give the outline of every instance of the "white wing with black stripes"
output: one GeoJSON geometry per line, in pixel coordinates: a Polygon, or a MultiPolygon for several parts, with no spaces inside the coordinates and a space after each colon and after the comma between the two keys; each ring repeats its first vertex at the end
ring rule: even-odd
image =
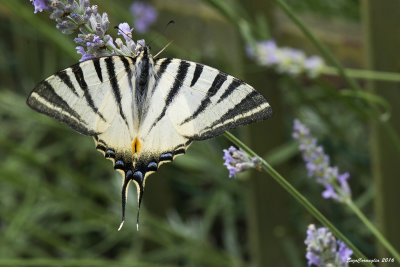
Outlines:
{"type": "Polygon", "coordinates": [[[158,115],[155,120],[146,120],[147,124],[143,125],[142,130],[148,134],[152,132],[157,132],[157,126],[164,121],[170,121],[171,125],[179,135],[190,140],[204,140],[222,134],[227,130],[242,125],[268,118],[272,112],[270,106],[263,96],[252,87],[239,79],[213,68],[201,64],[178,59],[167,59],[156,60],[155,64],[156,76],[159,80],[153,92],[151,103],[163,98],[164,103],[155,107],[151,115],[158,115]]]}
{"type": "Polygon", "coordinates": [[[98,58],[80,63],[61,71],[41,82],[32,92],[27,101],[28,105],[38,111],[65,123],[80,133],[91,136],[95,139],[96,147],[107,158],[113,161],[114,168],[123,174],[122,201],[123,223],[125,214],[125,207],[128,185],[132,181],[136,184],[138,191],[139,209],[142,198],[146,176],[157,170],[161,163],[172,161],[174,157],[184,154],[191,141],[207,139],[221,134],[227,130],[242,125],[268,118],[273,111],[263,96],[246,83],[216,69],[200,64],[182,60],[168,58],[153,60],[147,47],[143,47],[139,55],[135,57],[114,56],[98,58]]]}
{"type": "Polygon", "coordinates": [[[109,134],[108,145],[114,147],[115,150],[124,150],[122,139],[130,139],[135,135],[134,131],[134,116],[135,110],[132,110],[133,103],[131,85],[135,81],[132,75],[133,61],[131,58],[119,57],[120,58],[107,57],[103,58],[91,60],[78,64],[59,72],[43,81],[34,89],[27,100],[27,104],[34,109],[40,112],[64,122],[82,134],[93,136],[105,134],[109,134]]]}

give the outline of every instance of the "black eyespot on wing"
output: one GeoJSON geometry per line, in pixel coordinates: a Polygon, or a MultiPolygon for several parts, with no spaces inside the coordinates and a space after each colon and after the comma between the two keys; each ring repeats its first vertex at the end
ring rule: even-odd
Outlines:
{"type": "Polygon", "coordinates": [[[144,180],[143,173],[140,171],[136,171],[133,173],[133,177],[132,179],[136,181],[136,183],[137,181],[139,185],[143,185],[143,178],[144,180]]]}
{"type": "Polygon", "coordinates": [[[105,154],[105,157],[108,158],[114,158],[115,160],[115,152],[113,150],[109,149],[108,149],[105,154]]]}
{"type": "Polygon", "coordinates": [[[146,170],[147,172],[152,171],[157,171],[158,167],[158,164],[155,162],[153,161],[149,163],[146,170]]]}
{"type": "Polygon", "coordinates": [[[127,172],[126,170],[125,177],[128,181],[129,180],[133,179],[133,174],[132,170],[128,170],[127,172]]]}
{"type": "Polygon", "coordinates": [[[125,165],[123,161],[121,160],[116,160],[115,162],[114,169],[119,169],[124,170],[125,165]]]}
{"type": "Polygon", "coordinates": [[[169,152],[161,154],[159,161],[172,161],[173,159],[173,154],[169,152]]]}

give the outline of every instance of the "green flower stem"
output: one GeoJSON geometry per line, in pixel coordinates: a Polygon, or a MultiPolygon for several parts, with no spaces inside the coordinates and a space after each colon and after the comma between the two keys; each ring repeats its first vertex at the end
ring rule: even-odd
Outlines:
{"type": "Polygon", "coordinates": [[[359,218],[367,227],[376,237],[387,250],[393,255],[399,264],[400,262],[400,255],[396,250],[390,243],[379,231],[368,219],[356,205],[350,200],[345,203],[349,206],[349,207],[359,218]]]}
{"type": "MultiPolygon", "coordinates": [[[[291,195],[308,211],[322,224],[330,229],[335,236],[339,239],[346,243],[349,248],[353,250],[354,254],[357,258],[367,259],[336,227],[323,215],[299,192],[287,181],[273,168],[269,164],[246,145],[241,141],[229,132],[225,132],[224,136],[234,144],[253,157],[257,157],[260,161],[260,164],[263,170],[267,172],[277,182],[291,195]]],[[[374,266],[371,262],[363,262],[365,266],[374,266]]]]}
{"type": "Polygon", "coordinates": [[[355,90],[361,90],[360,86],[351,78],[347,75],[345,70],[343,66],[339,63],[328,49],[315,37],[312,33],[300,20],[296,15],[290,8],[283,0],[276,0],[277,4],[299,28],[304,34],[316,47],[322,54],[326,60],[336,68],[340,76],[355,90]]]}
{"type": "MultiPolygon", "coordinates": [[[[368,70],[354,69],[346,68],[345,71],[348,76],[354,78],[358,79],[377,80],[393,82],[400,82],[400,73],[386,72],[368,70]]],[[[327,66],[323,68],[322,72],[323,74],[334,75],[339,75],[337,68],[327,66]]]]}

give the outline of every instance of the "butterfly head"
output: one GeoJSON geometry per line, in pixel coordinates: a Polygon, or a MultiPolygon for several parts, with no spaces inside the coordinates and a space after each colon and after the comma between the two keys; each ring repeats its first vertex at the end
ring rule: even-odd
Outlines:
{"type": "Polygon", "coordinates": [[[143,58],[148,58],[150,54],[150,50],[151,50],[150,46],[144,46],[138,45],[137,50],[138,50],[137,55],[143,58]]]}

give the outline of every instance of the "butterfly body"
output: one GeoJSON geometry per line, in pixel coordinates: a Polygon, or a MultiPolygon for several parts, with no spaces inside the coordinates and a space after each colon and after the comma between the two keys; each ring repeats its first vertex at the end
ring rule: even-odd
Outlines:
{"type": "Polygon", "coordinates": [[[147,47],[142,47],[137,57],[113,56],[97,58],[76,64],[51,76],[40,83],[32,92],[26,103],[32,108],[65,123],[80,133],[94,137],[97,150],[113,162],[114,168],[123,174],[122,201],[124,218],[128,184],[132,181],[136,184],[140,208],[146,178],[163,163],[172,161],[176,156],[183,155],[191,142],[210,138],[221,134],[231,128],[268,118],[272,111],[264,97],[243,81],[213,68],[201,64],[178,59],[167,58],[153,59],[147,47]]]}

